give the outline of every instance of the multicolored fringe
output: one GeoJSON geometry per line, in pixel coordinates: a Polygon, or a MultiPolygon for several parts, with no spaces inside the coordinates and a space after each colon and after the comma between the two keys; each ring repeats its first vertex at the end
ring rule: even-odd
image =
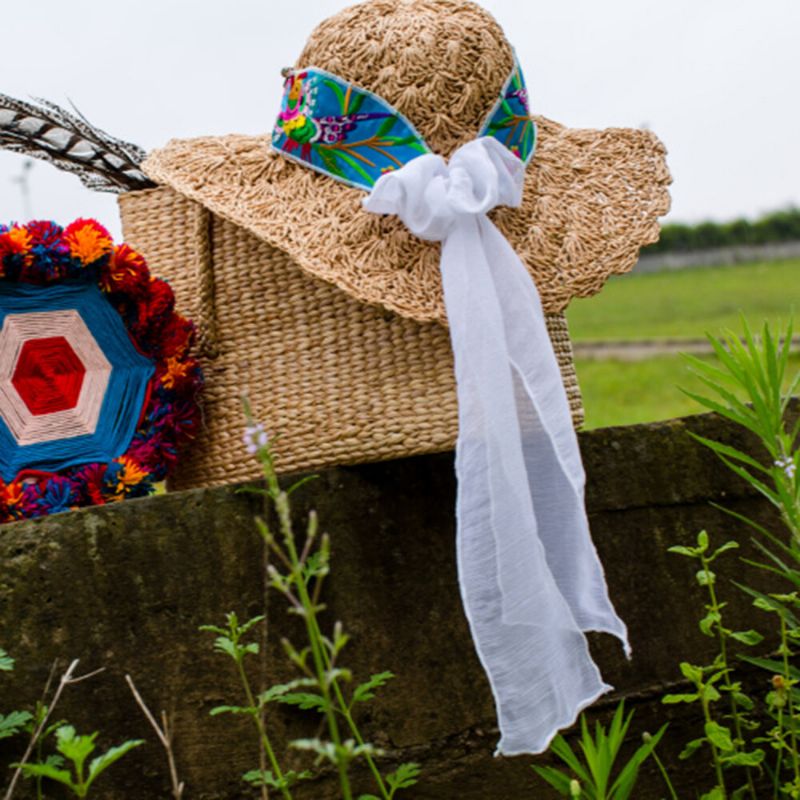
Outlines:
{"type": "MultiPolygon", "coordinates": [[[[24,468],[11,480],[0,480],[0,523],[34,517],[84,506],[95,505],[151,494],[156,483],[164,480],[176,464],[179,447],[194,436],[200,423],[198,397],[204,383],[198,362],[189,354],[195,339],[195,325],[175,312],[173,291],[165,281],[152,277],[142,256],[125,244],[115,246],[108,232],[95,221],[79,219],[64,229],[52,222],[37,221],[24,225],[0,226],[0,293],[13,294],[8,284],[47,287],[63,284],[97,288],[118,314],[137,353],[147,365],[141,404],[135,407],[135,419],[123,453],[107,462],[73,463],[64,468],[50,471],[24,468]]],[[[39,311],[48,312],[45,290],[39,311]]],[[[52,347],[64,347],[54,336],[52,347]]],[[[74,388],[64,389],[73,396],[74,388]]]]}

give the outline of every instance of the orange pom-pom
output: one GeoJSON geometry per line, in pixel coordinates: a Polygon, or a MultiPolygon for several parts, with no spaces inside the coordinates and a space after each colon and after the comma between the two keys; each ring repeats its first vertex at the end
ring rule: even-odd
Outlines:
{"type": "Polygon", "coordinates": [[[111,252],[113,248],[113,242],[110,235],[106,229],[94,220],[78,219],[66,228],[64,235],[64,239],[69,248],[71,256],[79,260],[86,265],[94,263],[111,252]]]}
{"type": "Polygon", "coordinates": [[[28,230],[24,227],[16,225],[0,234],[0,275],[2,275],[2,263],[4,258],[9,255],[21,255],[25,257],[26,263],[30,258],[30,249],[32,245],[32,237],[28,230]]]}

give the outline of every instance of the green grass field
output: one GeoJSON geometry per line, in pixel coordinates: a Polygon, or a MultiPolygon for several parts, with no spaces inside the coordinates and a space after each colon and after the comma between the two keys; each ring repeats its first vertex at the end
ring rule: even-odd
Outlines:
{"type": "Polygon", "coordinates": [[[692,269],[612,278],[599,295],[574,301],[567,310],[572,340],[702,337],[706,331],[715,332],[724,327],[740,330],[739,314],[743,312],[751,325],[761,325],[766,318],[771,323],[785,323],[793,309],[800,323],[800,260],[692,269]]]}
{"type": "MultiPolygon", "coordinates": [[[[700,394],[708,394],[707,390],[691,372],[681,356],[663,356],[639,362],[605,361],[577,361],[576,365],[586,412],[585,428],[593,428],[653,421],[704,412],[706,410],[682,392],[679,387],[700,394]]],[[[795,376],[800,368],[800,353],[791,358],[789,373],[795,376]]]]}
{"type": "MultiPolygon", "coordinates": [[[[706,331],[717,334],[723,327],[741,331],[740,315],[744,314],[752,328],[760,327],[766,318],[774,330],[784,327],[794,311],[796,327],[800,326],[800,260],[677,271],[614,278],[597,297],[574,301],[567,312],[573,341],[703,337],[706,331]]],[[[669,355],[638,362],[577,360],[577,371],[584,398],[587,428],[646,422],[701,412],[702,408],[680,391],[678,385],[695,392],[702,389],[681,357],[669,355]]],[[[800,353],[792,358],[792,375],[800,368],[800,353]]]]}

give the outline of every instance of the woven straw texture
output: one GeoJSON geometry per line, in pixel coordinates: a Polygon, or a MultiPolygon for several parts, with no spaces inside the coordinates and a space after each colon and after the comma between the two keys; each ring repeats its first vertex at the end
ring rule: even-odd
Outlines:
{"type": "MultiPolygon", "coordinates": [[[[445,321],[437,244],[416,239],[397,218],[382,218],[363,212],[359,203],[365,194],[271,152],[268,136],[233,136],[174,141],[149,155],[142,168],[154,182],[171,186],[288,254],[307,272],[332,283],[363,302],[377,304],[418,321],[445,321]]],[[[669,179],[664,147],[652,132],[632,129],[574,130],[538,116],[539,136],[535,157],[527,170],[522,207],[497,209],[490,215],[532,273],[547,312],[561,312],[572,298],[596,294],[610,275],[632,269],[642,246],[658,240],[658,218],[669,210],[669,179]]],[[[311,36],[295,66],[323,68],[382,96],[412,121],[434,151],[447,156],[478,133],[513,65],[512,49],[495,20],[479,6],[462,0],[371,0],[345,10],[322,23],[311,36]]],[[[536,84],[528,75],[535,101],[536,84]]]]}
{"type": "MultiPolygon", "coordinates": [[[[257,463],[244,450],[241,395],[249,396],[255,417],[281,437],[277,447],[281,471],[293,471],[449,450],[457,436],[457,409],[451,349],[447,330],[436,322],[420,323],[357,300],[336,287],[307,275],[288,255],[167,187],[121,195],[120,206],[126,241],[145,254],[154,272],[170,280],[180,309],[196,320],[204,334],[202,345],[206,384],[203,431],[188,452],[172,485],[176,488],[217,485],[260,477],[257,463]]],[[[576,426],[582,421],[582,408],[564,316],[550,315],[547,324],[562,371],[576,426]]]]}

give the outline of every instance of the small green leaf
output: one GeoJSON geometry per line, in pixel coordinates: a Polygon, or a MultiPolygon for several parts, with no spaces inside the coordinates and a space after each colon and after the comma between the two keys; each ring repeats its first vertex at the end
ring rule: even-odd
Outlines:
{"type": "Polygon", "coordinates": [[[695,557],[698,555],[698,551],[694,548],[683,546],[678,546],[680,545],[668,548],[668,552],[675,554],[683,555],[689,557],[695,557]]]}
{"type": "Polygon", "coordinates": [[[729,756],[725,756],[720,760],[727,765],[740,766],[759,766],[763,761],[765,757],[765,751],[760,749],[750,752],[743,752],[735,753],[729,756]]]}
{"type": "Polygon", "coordinates": [[[702,682],[703,674],[703,668],[692,665],[687,662],[681,662],[679,666],[681,672],[685,678],[695,684],[702,682]]]}
{"type": "Polygon", "coordinates": [[[532,768],[537,774],[557,791],[565,796],[569,796],[571,779],[570,776],[552,767],[546,767],[532,766],[532,768]]]}
{"type": "Polygon", "coordinates": [[[92,760],[89,766],[89,774],[86,783],[87,789],[103,772],[133,749],[142,745],[145,740],[128,740],[120,745],[111,748],[104,753],[92,760]]]}
{"type": "Polygon", "coordinates": [[[387,782],[392,789],[392,794],[398,790],[408,788],[416,784],[421,773],[421,766],[413,762],[402,763],[393,773],[388,773],[385,777],[387,782]]]}
{"type": "Polygon", "coordinates": [[[227,635],[228,631],[218,626],[210,625],[202,625],[198,627],[198,631],[205,632],[210,632],[215,633],[219,635],[227,635]]]}
{"type": "Polygon", "coordinates": [[[369,701],[375,697],[374,690],[383,686],[396,676],[390,671],[386,671],[371,675],[369,680],[356,687],[353,693],[352,703],[363,702],[369,701]]]}
{"type": "Polygon", "coordinates": [[[708,740],[714,744],[719,749],[725,753],[733,750],[733,744],[729,729],[713,721],[710,721],[705,724],[705,733],[708,740]]]}
{"type": "MultiPolygon", "coordinates": [[[[760,658],[743,655],[738,656],[741,660],[765,670],[772,674],[782,675],[785,668],[782,662],[777,660],[760,658]]],[[[790,664],[788,674],[794,680],[800,680],[800,669],[790,664]]]]}
{"type": "Polygon", "coordinates": [[[666,704],[691,703],[696,701],[700,698],[696,692],[691,694],[668,694],[662,697],[661,703],[666,704]]]}
{"type": "Polygon", "coordinates": [[[39,763],[29,764],[11,764],[11,768],[20,768],[25,776],[31,778],[36,777],[49,779],[65,785],[76,795],[79,790],[72,781],[70,773],[66,770],[58,769],[55,765],[46,763],[39,763]]]}
{"type": "Polygon", "coordinates": [[[696,574],[696,578],[698,585],[703,587],[712,586],[716,583],[716,574],[709,569],[701,569],[696,574]]]}
{"type": "Polygon", "coordinates": [[[33,718],[31,714],[27,712],[14,711],[6,715],[0,715],[0,739],[10,738],[20,732],[33,718]]]}
{"type": "Polygon", "coordinates": [[[257,615],[241,625],[242,626],[238,626],[237,631],[240,637],[249,632],[252,628],[260,623],[265,619],[265,615],[257,615]]]}
{"type": "Polygon", "coordinates": [[[706,741],[704,737],[693,740],[686,744],[679,756],[679,760],[685,760],[691,757],[706,741]]]}
{"type": "Polygon", "coordinates": [[[255,709],[240,706],[224,705],[213,707],[209,713],[212,716],[216,716],[227,713],[238,714],[251,714],[255,713],[255,709]]]}
{"type": "Polygon", "coordinates": [[[731,638],[745,645],[752,646],[759,644],[764,638],[761,634],[756,631],[751,629],[746,631],[736,632],[732,632],[730,635],[731,638]]]}
{"type": "Polygon", "coordinates": [[[701,697],[708,702],[715,702],[720,699],[720,693],[712,684],[708,683],[702,687],[701,693],[701,697]]]}
{"type": "Polygon", "coordinates": [[[259,695],[259,702],[262,706],[270,702],[278,701],[283,696],[299,688],[317,688],[318,684],[317,680],[312,678],[299,678],[284,684],[275,684],[259,695]]]}
{"type": "Polygon", "coordinates": [[[706,793],[702,795],[701,800],[725,800],[725,794],[721,787],[714,787],[711,791],[706,793]]]}
{"type": "Polygon", "coordinates": [[[226,635],[218,637],[215,641],[213,646],[215,650],[224,654],[229,655],[232,659],[237,659],[237,651],[236,646],[232,640],[226,635]]]}
{"type": "Polygon", "coordinates": [[[313,773],[307,770],[299,773],[293,770],[285,772],[282,779],[276,778],[271,770],[251,770],[243,775],[242,779],[252,785],[258,787],[266,786],[280,790],[290,788],[300,781],[307,780],[313,778],[313,773]]]}
{"type": "Polygon", "coordinates": [[[559,734],[551,742],[550,748],[583,782],[589,782],[590,778],[589,774],[584,767],[563,736],[559,734]]]}
{"type": "Polygon", "coordinates": [[[316,710],[321,713],[325,713],[326,707],[326,702],[323,696],[310,693],[287,693],[276,697],[277,701],[284,704],[296,706],[304,710],[316,710]]]}
{"type": "Polygon", "coordinates": [[[707,551],[709,544],[709,538],[708,534],[704,529],[698,533],[697,540],[698,548],[701,553],[705,553],[707,551]]]}
{"type": "Polygon", "coordinates": [[[86,759],[95,749],[94,742],[98,734],[94,733],[89,735],[78,735],[74,727],[70,725],[63,725],[56,730],[57,750],[67,759],[73,763],[76,772],[80,773],[86,759]]]}
{"type": "Polygon", "coordinates": [[[709,561],[713,561],[722,554],[728,551],[735,549],[739,549],[739,545],[738,542],[732,540],[725,543],[714,551],[714,552],[709,559],[709,561]]]}
{"type": "Polygon", "coordinates": [[[318,479],[319,475],[313,474],[304,477],[300,479],[293,484],[288,488],[286,492],[289,497],[295,492],[305,485],[318,479]]]}
{"type": "Polygon", "coordinates": [[[8,655],[6,651],[0,648],[0,671],[13,671],[15,663],[14,659],[8,655]]]}
{"type": "Polygon", "coordinates": [[[710,610],[704,618],[700,620],[699,625],[700,630],[707,636],[711,637],[715,636],[715,626],[721,622],[721,615],[716,611],[710,610]]]}

